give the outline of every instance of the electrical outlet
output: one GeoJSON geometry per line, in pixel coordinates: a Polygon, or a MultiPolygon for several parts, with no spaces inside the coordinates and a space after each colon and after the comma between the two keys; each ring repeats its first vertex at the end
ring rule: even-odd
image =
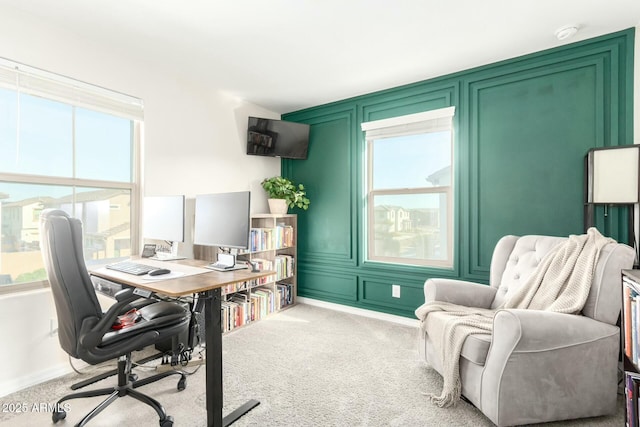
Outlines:
{"type": "Polygon", "coordinates": [[[393,284],[392,287],[392,297],[396,298],[400,298],[401,294],[401,287],[402,286],[393,284]]]}

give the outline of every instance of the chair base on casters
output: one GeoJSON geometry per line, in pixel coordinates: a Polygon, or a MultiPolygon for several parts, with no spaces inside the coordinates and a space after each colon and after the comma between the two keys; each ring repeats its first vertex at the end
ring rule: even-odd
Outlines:
{"type": "MultiPolygon", "coordinates": [[[[71,390],[76,390],[87,386],[117,374],[118,372],[118,368],[102,373],[90,378],[71,385],[71,390]]],[[[158,353],[151,356],[138,360],[133,364],[143,364],[150,361],[161,358],[163,355],[163,353],[158,353]]],[[[133,382],[137,380],[137,375],[132,373],[130,376],[131,381],[133,382]]]]}
{"type": "Polygon", "coordinates": [[[159,416],[159,425],[162,427],[173,427],[173,418],[166,415],[166,411],[158,401],[134,389],[172,375],[181,375],[177,388],[179,392],[186,388],[186,376],[182,373],[178,371],[166,371],[138,381],[130,381],[131,369],[131,355],[129,354],[118,359],[118,385],[115,387],[99,389],[75,393],[66,396],[58,401],[52,415],[52,419],[53,423],[66,418],[66,413],[62,408],[62,403],[68,400],[87,397],[108,396],[104,401],[97,406],[82,419],[75,427],[80,427],[84,426],[93,418],[119,397],[129,396],[152,407],[159,416]]]}

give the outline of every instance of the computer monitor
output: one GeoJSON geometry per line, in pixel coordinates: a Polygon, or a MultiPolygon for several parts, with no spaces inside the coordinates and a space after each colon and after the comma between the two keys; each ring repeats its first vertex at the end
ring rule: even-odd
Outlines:
{"type": "Polygon", "coordinates": [[[220,248],[230,248],[247,249],[249,245],[250,225],[250,191],[235,192],[201,195],[196,195],[195,202],[194,244],[209,246],[216,246],[220,248]]]}
{"type": "Polygon", "coordinates": [[[185,217],[184,213],[185,205],[185,197],[181,195],[169,196],[148,196],[144,197],[143,206],[143,237],[148,239],[161,240],[168,242],[171,246],[170,252],[157,252],[156,257],[163,260],[178,259],[185,258],[177,256],[177,242],[184,242],[184,229],[185,217]]]}

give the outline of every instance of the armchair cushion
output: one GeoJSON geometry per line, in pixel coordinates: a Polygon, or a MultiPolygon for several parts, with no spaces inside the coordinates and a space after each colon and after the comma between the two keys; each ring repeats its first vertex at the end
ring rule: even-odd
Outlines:
{"type": "MultiPolygon", "coordinates": [[[[502,240],[496,247],[496,252],[499,252],[498,257],[504,259],[506,254],[503,253],[510,249],[511,250],[507,257],[497,284],[497,296],[490,307],[496,308],[503,304],[505,300],[527,282],[537,269],[540,263],[547,253],[559,244],[567,240],[565,238],[546,236],[524,236],[514,241],[514,236],[507,236],[504,242],[502,240]]],[[[492,267],[494,262],[492,258],[492,267]]]]}
{"type": "MultiPolygon", "coordinates": [[[[461,356],[471,362],[478,365],[484,365],[491,342],[491,336],[486,334],[471,334],[464,341],[461,351],[461,356]]],[[[426,331],[429,336],[433,336],[433,334],[439,333],[441,334],[445,327],[446,321],[449,319],[444,312],[434,312],[429,315],[430,316],[426,331]]]]}

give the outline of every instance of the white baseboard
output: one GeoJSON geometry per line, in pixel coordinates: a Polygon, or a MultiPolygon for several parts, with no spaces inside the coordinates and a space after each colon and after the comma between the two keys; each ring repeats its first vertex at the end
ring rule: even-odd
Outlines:
{"type": "Polygon", "coordinates": [[[19,378],[15,378],[4,382],[0,385],[0,397],[3,397],[29,387],[33,386],[70,373],[72,370],[68,363],[64,363],[53,367],[43,370],[33,374],[23,376],[19,378]]]}
{"type": "Polygon", "coordinates": [[[304,297],[297,297],[296,300],[299,303],[330,309],[335,311],[339,311],[362,316],[391,322],[417,328],[419,325],[418,319],[412,319],[400,316],[359,308],[333,303],[323,301],[304,297]]]}

